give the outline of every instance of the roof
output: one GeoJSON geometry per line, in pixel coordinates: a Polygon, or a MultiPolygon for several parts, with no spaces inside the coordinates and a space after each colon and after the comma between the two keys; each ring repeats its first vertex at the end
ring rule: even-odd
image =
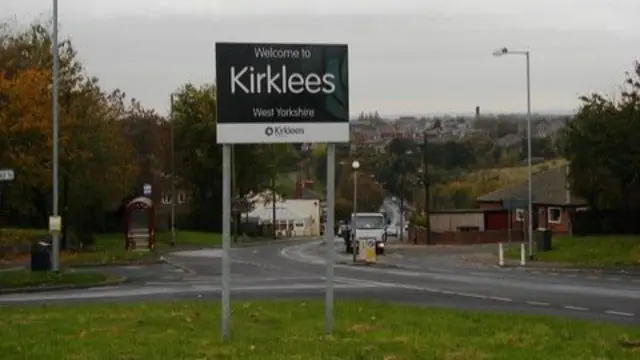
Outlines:
{"type": "MultiPolygon", "coordinates": [[[[281,204],[277,204],[276,207],[276,215],[275,213],[276,220],[304,220],[306,217],[296,212],[281,204]]],[[[249,213],[249,217],[257,217],[263,221],[267,221],[271,222],[273,219],[273,210],[272,206],[257,206],[254,210],[249,213]]]]}
{"type": "Polygon", "coordinates": [[[141,203],[148,207],[152,207],[153,205],[153,203],[151,199],[146,197],[137,197],[131,200],[127,203],[127,207],[128,207],[136,203],[141,203]]]}
{"type": "MultiPolygon", "coordinates": [[[[567,177],[567,170],[568,164],[553,168],[532,175],[532,188],[533,202],[537,204],[562,205],[587,205],[584,199],[571,195],[570,199],[566,199],[569,185],[567,177]]],[[[528,179],[516,185],[503,188],[481,196],[476,199],[479,202],[497,202],[509,199],[528,199],[528,179]]]]}

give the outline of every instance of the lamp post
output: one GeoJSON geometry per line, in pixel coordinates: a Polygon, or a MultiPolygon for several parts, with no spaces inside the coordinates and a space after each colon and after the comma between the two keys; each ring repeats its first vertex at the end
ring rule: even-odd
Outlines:
{"type": "Polygon", "coordinates": [[[353,176],[353,213],[351,221],[352,225],[351,242],[351,248],[353,257],[353,261],[356,262],[356,256],[355,245],[357,226],[356,220],[357,208],[357,182],[358,170],[360,167],[359,161],[355,160],[352,162],[353,176]]]}
{"type": "MultiPolygon", "coordinates": [[[[53,0],[53,23],[52,46],[53,65],[52,72],[53,76],[52,83],[52,124],[53,128],[52,133],[53,146],[52,153],[53,160],[52,173],[52,218],[58,218],[59,214],[59,143],[59,94],[60,70],[58,40],[58,0],[53,0]]],[[[52,270],[57,273],[60,269],[60,234],[58,229],[52,229],[52,270]]]]}
{"type": "Polygon", "coordinates": [[[504,47],[493,52],[493,55],[497,57],[508,55],[524,55],[526,60],[526,87],[527,109],[527,148],[528,178],[528,237],[529,257],[530,261],[534,259],[533,248],[533,205],[532,182],[532,141],[531,118],[531,99],[530,76],[530,50],[509,50],[508,48],[504,47]]]}

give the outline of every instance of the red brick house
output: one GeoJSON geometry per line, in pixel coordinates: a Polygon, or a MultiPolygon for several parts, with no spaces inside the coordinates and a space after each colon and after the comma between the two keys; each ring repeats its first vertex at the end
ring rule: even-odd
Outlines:
{"type": "MultiPolygon", "coordinates": [[[[533,214],[534,228],[545,228],[550,229],[555,233],[565,233],[570,232],[570,221],[569,214],[578,209],[584,208],[588,205],[585,200],[572,195],[567,177],[568,165],[564,165],[532,174],[533,214]]],[[[527,217],[528,179],[521,183],[511,187],[503,188],[481,196],[475,199],[482,209],[504,209],[507,202],[517,198],[515,202],[523,204],[523,208],[514,209],[511,213],[510,220],[513,228],[521,228],[526,226],[527,217]]]]}

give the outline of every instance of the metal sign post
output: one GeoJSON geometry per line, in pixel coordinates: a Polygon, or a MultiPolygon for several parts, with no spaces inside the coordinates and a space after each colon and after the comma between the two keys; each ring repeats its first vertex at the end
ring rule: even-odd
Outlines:
{"type": "Polygon", "coordinates": [[[231,241],[230,231],[231,227],[231,144],[223,144],[223,158],[222,205],[222,288],[222,301],[221,330],[223,339],[227,340],[230,336],[230,269],[230,257],[229,253],[231,241]]]}
{"type": "Polygon", "coordinates": [[[350,139],[348,71],[348,46],[341,44],[227,43],[216,43],[216,98],[218,102],[216,131],[217,143],[223,145],[222,284],[222,306],[221,329],[223,340],[230,337],[230,260],[228,252],[230,247],[231,201],[231,148],[232,144],[327,143],[327,213],[324,236],[327,251],[326,262],[326,330],[329,334],[333,329],[333,291],[335,180],[335,143],[348,143],[350,139]]]}
{"type": "Polygon", "coordinates": [[[327,334],[332,333],[334,326],[333,315],[334,293],[334,264],[335,250],[334,239],[335,207],[335,144],[330,143],[327,147],[327,197],[326,222],[324,235],[324,239],[326,247],[326,280],[325,303],[325,330],[327,334]]]}

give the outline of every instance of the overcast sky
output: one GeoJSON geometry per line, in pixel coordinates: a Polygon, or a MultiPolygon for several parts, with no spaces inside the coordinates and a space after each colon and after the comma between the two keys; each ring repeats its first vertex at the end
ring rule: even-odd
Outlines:
{"type": "MultiPolygon", "coordinates": [[[[635,0],[239,0],[59,0],[60,36],[71,37],[90,73],[100,78],[105,87],[117,87],[163,114],[167,112],[169,93],[185,82],[203,84],[215,80],[213,45],[215,41],[336,42],[349,44],[350,64],[351,113],[377,110],[383,114],[471,113],[477,104],[485,112],[522,112],[526,110],[524,57],[492,57],[493,49],[505,46],[515,50],[530,49],[532,53],[532,111],[570,111],[578,106],[577,96],[593,91],[614,93],[635,60],[640,60],[640,2],[635,0]]],[[[23,23],[50,17],[52,0],[0,0],[0,17],[14,18],[23,23]]]]}

